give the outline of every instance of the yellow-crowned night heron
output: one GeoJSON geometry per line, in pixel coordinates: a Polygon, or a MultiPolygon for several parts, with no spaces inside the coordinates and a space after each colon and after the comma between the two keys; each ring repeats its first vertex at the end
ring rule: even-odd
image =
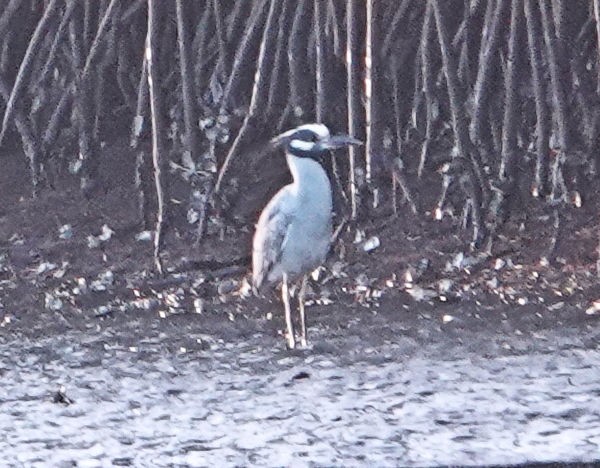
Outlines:
{"type": "Polygon", "coordinates": [[[324,261],[330,245],[332,230],[332,193],[329,179],[319,160],[328,150],[362,143],[347,135],[332,136],[326,126],[321,124],[306,124],[286,132],[271,140],[272,144],[285,146],[288,165],[294,181],[280,190],[271,200],[260,215],[253,241],[253,286],[256,292],[266,282],[281,282],[287,332],[287,340],[289,348],[294,348],[296,341],[291,317],[289,281],[302,278],[302,283],[298,294],[301,332],[300,341],[304,347],[307,343],[304,306],[304,297],[306,285],[306,275],[315,269],[324,261]]]}

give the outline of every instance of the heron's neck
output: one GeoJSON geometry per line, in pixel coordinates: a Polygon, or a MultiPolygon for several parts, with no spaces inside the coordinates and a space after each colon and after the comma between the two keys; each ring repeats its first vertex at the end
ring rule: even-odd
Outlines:
{"type": "Polygon", "coordinates": [[[293,179],[293,183],[299,191],[313,191],[321,189],[330,190],[330,184],[326,172],[320,163],[310,158],[301,158],[288,153],[286,154],[287,160],[293,179]]]}

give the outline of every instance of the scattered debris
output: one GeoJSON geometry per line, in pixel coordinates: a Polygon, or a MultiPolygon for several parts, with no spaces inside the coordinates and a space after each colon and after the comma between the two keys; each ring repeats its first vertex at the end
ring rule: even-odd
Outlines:
{"type": "Polygon", "coordinates": [[[310,378],[310,374],[308,372],[304,371],[300,371],[293,376],[291,380],[301,380],[310,378]]]}
{"type": "Polygon", "coordinates": [[[62,263],[60,268],[56,269],[52,275],[54,278],[58,279],[63,278],[66,273],[69,263],[65,261],[62,263]]]}
{"type": "Polygon", "coordinates": [[[110,315],[113,311],[109,306],[105,305],[101,305],[95,309],[94,316],[98,318],[103,317],[110,315]]]}
{"type": "Polygon", "coordinates": [[[82,277],[79,277],[75,279],[77,286],[75,286],[72,290],[73,294],[76,295],[85,294],[87,291],[87,283],[86,279],[82,277]]]}
{"type": "Polygon", "coordinates": [[[193,208],[189,208],[191,209],[188,209],[186,217],[189,224],[193,224],[197,223],[200,218],[200,214],[195,210],[193,208]]]}
{"type": "Polygon", "coordinates": [[[60,298],[55,296],[52,292],[46,292],[45,294],[44,305],[47,310],[56,311],[57,311],[61,310],[63,306],[63,302],[60,298]]]}
{"type": "Polygon", "coordinates": [[[228,278],[220,281],[217,287],[217,291],[220,296],[225,296],[229,294],[238,289],[240,285],[238,281],[235,279],[228,278]]]}
{"type": "Polygon", "coordinates": [[[96,248],[100,246],[104,242],[110,240],[114,232],[108,225],[104,224],[101,229],[101,233],[97,236],[89,235],[87,237],[87,244],[90,249],[96,248]]]}
{"type": "Polygon", "coordinates": [[[438,292],[434,290],[430,289],[423,288],[417,285],[413,285],[412,287],[406,288],[406,292],[417,302],[428,301],[432,300],[438,296],[438,292]]]}
{"type": "Polygon", "coordinates": [[[372,236],[363,243],[362,246],[363,251],[368,252],[372,251],[376,249],[380,246],[380,241],[378,237],[376,236],[372,236]]]}
{"type": "Polygon", "coordinates": [[[322,270],[323,272],[323,267],[320,266],[311,272],[310,275],[313,280],[314,281],[318,283],[320,275],[322,270]]]}
{"type": "Polygon", "coordinates": [[[135,240],[137,241],[144,242],[151,241],[153,237],[153,235],[151,231],[147,230],[143,231],[142,231],[137,234],[136,233],[135,240]]]}
{"type": "Polygon", "coordinates": [[[454,281],[448,278],[446,278],[438,281],[438,291],[442,294],[446,294],[450,292],[454,285],[454,281]]]}
{"type": "Polygon", "coordinates": [[[252,287],[250,283],[246,277],[244,277],[239,288],[236,293],[239,297],[245,298],[249,298],[252,294],[252,287]]]}
{"type": "Polygon", "coordinates": [[[430,260],[426,258],[422,258],[417,264],[416,266],[409,266],[405,272],[404,276],[405,278],[405,282],[407,286],[417,282],[422,278],[425,273],[429,268],[430,264],[430,260]]]}
{"type": "Polygon", "coordinates": [[[365,237],[365,231],[358,229],[357,229],[355,233],[355,235],[353,243],[356,244],[360,244],[363,240],[365,237]]]}
{"type": "Polygon", "coordinates": [[[65,224],[59,228],[59,238],[66,240],[71,239],[73,235],[73,230],[71,225],[69,224],[65,224]]]}
{"type": "Polygon", "coordinates": [[[595,315],[599,313],[600,311],[600,299],[595,299],[597,300],[593,301],[591,305],[586,309],[585,313],[588,315],[595,315]]]}
{"type": "Polygon", "coordinates": [[[99,247],[101,243],[99,239],[97,237],[90,235],[88,235],[86,239],[88,248],[93,249],[97,248],[99,247]]]}
{"type": "Polygon", "coordinates": [[[54,394],[52,397],[52,402],[58,404],[62,404],[66,406],[68,406],[76,402],[68,396],[67,396],[65,387],[61,386],[54,394]]]}
{"type": "Polygon", "coordinates": [[[58,267],[55,263],[46,262],[42,262],[36,269],[36,274],[39,275],[55,269],[58,267]]]}
{"type": "Polygon", "coordinates": [[[93,281],[90,285],[90,289],[96,292],[105,291],[111,287],[114,283],[114,276],[112,271],[108,270],[103,272],[98,275],[97,279],[93,281]]]}
{"type": "Polygon", "coordinates": [[[99,240],[103,242],[110,240],[110,239],[114,233],[114,231],[107,226],[109,225],[104,224],[101,229],[101,233],[98,237],[99,240]]]}
{"type": "Polygon", "coordinates": [[[446,314],[442,316],[442,322],[445,324],[449,323],[455,320],[455,317],[449,314],[446,314]]]}

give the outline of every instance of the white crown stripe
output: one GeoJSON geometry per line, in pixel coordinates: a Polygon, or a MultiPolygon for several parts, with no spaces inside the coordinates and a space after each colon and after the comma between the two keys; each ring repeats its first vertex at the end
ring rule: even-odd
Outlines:
{"type": "Polygon", "coordinates": [[[298,140],[294,139],[289,144],[290,148],[295,150],[304,151],[309,151],[313,149],[315,145],[313,142],[307,142],[302,140],[298,140]]]}

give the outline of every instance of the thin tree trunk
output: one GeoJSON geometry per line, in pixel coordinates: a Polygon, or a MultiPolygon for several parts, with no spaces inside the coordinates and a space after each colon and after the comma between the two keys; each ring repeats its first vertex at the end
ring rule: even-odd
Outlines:
{"type": "Polygon", "coordinates": [[[130,146],[133,148],[137,148],[144,129],[147,129],[147,125],[145,125],[145,116],[148,110],[149,98],[148,61],[145,53],[143,58],[138,87],[137,98],[137,104],[135,116],[133,121],[130,142],[130,146]]]}
{"type": "MultiPolygon", "coordinates": [[[[598,56],[597,60],[597,64],[600,64],[600,0],[593,0],[594,15],[596,27],[596,31],[597,41],[596,49],[598,56]]],[[[597,66],[597,86],[596,91],[600,96],[600,66],[597,66]]]]}
{"type": "MultiPolygon", "coordinates": [[[[251,18],[248,20],[246,29],[237,49],[228,82],[225,87],[222,105],[223,110],[230,104],[231,94],[237,83],[244,74],[242,71],[244,67],[249,59],[249,50],[258,36],[261,32],[262,19],[264,14],[265,7],[268,2],[263,0],[255,4],[253,10],[251,18]]],[[[264,40],[264,34],[267,30],[266,25],[262,31],[264,40]]],[[[273,7],[273,1],[270,6],[273,7]]],[[[260,43],[262,48],[263,42],[260,43]]]]}
{"type": "Polygon", "coordinates": [[[469,181],[470,188],[468,195],[472,210],[473,234],[472,247],[480,247],[486,234],[481,208],[486,201],[485,190],[486,181],[483,175],[482,165],[474,147],[470,141],[466,121],[466,115],[464,107],[464,100],[458,79],[456,61],[452,53],[440,5],[440,0],[430,0],[432,4],[441,51],[444,74],[446,78],[452,116],[452,120],[456,146],[458,154],[473,167],[474,179],[469,181]]]}
{"type": "Polygon", "coordinates": [[[168,215],[166,204],[168,200],[166,182],[165,161],[163,157],[164,149],[163,137],[164,131],[162,114],[163,104],[159,83],[161,82],[158,75],[157,50],[160,31],[158,21],[160,17],[159,0],[148,0],[148,36],[146,48],[146,59],[148,63],[148,78],[152,128],[152,155],[156,193],[158,203],[156,225],[154,236],[154,261],[157,272],[162,275],[164,271],[161,256],[168,215]]]}
{"type": "Polygon", "coordinates": [[[326,56],[325,27],[327,18],[324,11],[326,6],[322,0],[314,0],[314,25],[316,49],[316,102],[315,109],[316,121],[321,123],[325,122],[324,117],[327,92],[327,85],[329,77],[326,56]]]}
{"type": "Polygon", "coordinates": [[[205,65],[202,61],[206,61],[209,52],[207,49],[207,43],[211,33],[210,22],[211,10],[205,7],[203,14],[194,27],[195,33],[192,45],[192,50],[195,56],[194,71],[193,75],[195,96],[200,97],[202,96],[207,85],[210,70],[205,65]]]}
{"type": "Polygon", "coordinates": [[[529,51],[536,110],[536,164],[534,182],[532,189],[533,196],[545,196],[548,192],[549,154],[550,119],[546,97],[541,46],[540,42],[541,32],[539,15],[536,11],[538,2],[534,0],[525,0],[524,7],[527,25],[528,49],[529,51]]]}
{"type": "Polygon", "coordinates": [[[98,1],[92,2],[88,1],[83,3],[84,10],[83,19],[82,42],[82,48],[84,54],[88,54],[91,48],[93,29],[96,25],[95,17],[97,16],[99,8],[101,7],[101,3],[98,1]]]}
{"type": "Polygon", "coordinates": [[[133,122],[130,143],[131,147],[138,150],[136,157],[135,176],[135,185],[138,196],[137,201],[138,213],[140,224],[143,230],[147,230],[151,227],[150,212],[148,198],[151,188],[151,184],[148,179],[146,168],[148,166],[146,153],[145,149],[139,147],[139,143],[144,133],[147,133],[148,129],[145,116],[148,112],[149,102],[148,60],[144,54],[140,76],[138,90],[136,114],[133,122]]]}
{"type": "Polygon", "coordinates": [[[89,52],[86,58],[84,70],[82,74],[84,78],[87,78],[90,72],[91,67],[95,64],[98,59],[99,54],[106,53],[106,50],[101,47],[104,43],[107,37],[115,16],[119,14],[120,0],[111,0],[111,1],[107,8],[99,26],[95,37],[89,49],[89,52]]]}
{"type": "Polygon", "coordinates": [[[84,73],[83,28],[80,15],[74,14],[69,25],[69,31],[71,50],[76,73],[74,93],[75,123],[78,130],[79,157],[81,162],[80,188],[86,197],[90,196],[95,185],[96,153],[96,143],[93,137],[93,124],[94,118],[92,98],[93,94],[90,88],[92,77],[87,78],[84,73]]]}
{"type": "Polygon", "coordinates": [[[0,17],[0,40],[4,40],[6,34],[7,34],[12,30],[8,27],[14,15],[24,0],[11,0],[4,8],[0,17]]]}
{"type": "Polygon", "coordinates": [[[444,22],[440,8],[440,4],[439,0],[429,0],[432,4],[438,35],[440,45],[443,64],[443,71],[446,79],[450,103],[453,131],[454,129],[455,142],[458,150],[458,154],[465,158],[469,158],[469,138],[466,125],[467,120],[463,103],[465,102],[457,75],[456,61],[451,50],[444,22]]]}
{"type": "Polygon", "coordinates": [[[305,78],[305,71],[308,65],[306,59],[306,51],[308,31],[303,27],[310,13],[309,7],[310,3],[308,0],[299,0],[297,4],[288,42],[287,53],[289,73],[290,103],[294,116],[301,118],[309,111],[311,107],[307,101],[310,87],[308,82],[305,78]]]}
{"type": "Polygon", "coordinates": [[[426,107],[426,127],[425,138],[422,147],[417,174],[420,179],[428,156],[430,144],[433,138],[433,96],[434,92],[431,50],[431,44],[433,11],[430,2],[427,2],[423,23],[420,48],[421,54],[421,71],[423,83],[422,93],[424,94],[426,107]]]}
{"type": "MultiPolygon", "coordinates": [[[[188,48],[189,38],[189,32],[186,24],[185,7],[183,0],[176,0],[177,27],[178,35],[178,42],[180,65],[180,71],[182,87],[182,95],[184,116],[185,138],[185,151],[187,151],[192,161],[197,162],[197,152],[199,151],[198,138],[197,114],[195,106],[194,94],[192,89],[193,83],[191,59],[191,55],[188,48]]],[[[218,10],[214,14],[219,15],[218,10]]]]}
{"type": "MultiPolygon", "coordinates": [[[[219,53],[218,68],[220,77],[225,78],[227,74],[230,59],[229,58],[229,54],[227,46],[227,36],[223,22],[222,13],[220,3],[221,0],[212,0],[212,4],[215,21],[215,25],[217,40],[219,48],[219,53]]],[[[177,1],[181,3],[181,0],[177,1]]]]}
{"type": "Polygon", "coordinates": [[[381,115],[382,103],[381,88],[384,82],[380,78],[384,75],[381,64],[381,56],[379,52],[381,45],[378,20],[378,11],[382,5],[376,0],[366,0],[366,47],[365,68],[366,126],[365,171],[367,186],[371,189],[372,175],[372,162],[374,154],[380,150],[383,138],[383,124],[381,115]]]}
{"type": "Polygon", "coordinates": [[[0,144],[4,137],[9,121],[12,117],[15,105],[22,99],[22,94],[24,90],[25,80],[28,77],[32,67],[36,52],[38,51],[52,20],[54,20],[55,14],[57,10],[57,0],[50,0],[44,11],[43,15],[37,25],[20,65],[9,99],[8,99],[0,133],[0,144]]]}
{"type": "Polygon", "coordinates": [[[57,60],[58,48],[67,32],[70,19],[76,5],[76,1],[68,1],[65,11],[62,14],[61,22],[60,23],[55,34],[51,47],[46,60],[39,77],[38,81],[38,85],[45,82],[49,74],[57,60]]]}
{"type": "MultiPolygon", "coordinates": [[[[360,86],[360,38],[357,31],[358,27],[357,23],[359,15],[358,8],[363,3],[356,0],[347,0],[346,11],[347,43],[346,59],[347,63],[347,94],[348,116],[348,130],[351,136],[357,136],[359,132],[361,107],[360,86]]],[[[356,146],[349,146],[349,180],[351,204],[351,219],[356,219],[360,202],[359,197],[356,176],[356,163],[358,150],[356,146]]]]}
{"type": "Polygon", "coordinates": [[[567,78],[564,50],[562,50],[561,43],[557,40],[553,17],[552,6],[550,1],[544,1],[539,3],[541,13],[543,34],[544,38],[549,66],[554,107],[554,114],[558,129],[558,142],[560,147],[560,151],[568,151],[571,147],[571,134],[567,114],[567,103],[565,91],[565,87],[567,78]]]}
{"type": "Polygon", "coordinates": [[[263,32],[255,75],[253,88],[249,110],[245,118],[241,128],[228,153],[219,172],[215,186],[215,193],[219,193],[226,173],[233,159],[239,152],[241,147],[241,143],[245,137],[249,127],[250,120],[255,118],[259,110],[265,103],[268,95],[267,78],[268,77],[267,70],[272,58],[267,53],[267,48],[274,46],[275,35],[273,25],[281,9],[281,2],[278,0],[271,0],[266,23],[263,32]]]}
{"type": "Polygon", "coordinates": [[[68,107],[72,102],[73,96],[74,84],[70,83],[64,91],[49,120],[46,128],[42,135],[42,154],[47,155],[50,149],[54,146],[59,133],[61,124],[66,121],[68,116],[67,111],[68,107]]]}
{"type": "Polygon", "coordinates": [[[290,12],[295,2],[288,0],[283,0],[284,4],[280,15],[276,42],[277,46],[275,51],[274,62],[270,75],[269,83],[269,89],[266,108],[265,106],[265,116],[271,116],[277,106],[283,100],[288,100],[288,91],[285,85],[289,78],[285,76],[286,68],[285,50],[286,50],[289,31],[291,24],[290,12]]]}
{"type": "Polygon", "coordinates": [[[387,29],[387,33],[382,43],[382,47],[381,52],[382,56],[387,56],[390,51],[391,45],[393,43],[397,40],[398,34],[399,34],[398,29],[403,26],[403,20],[411,3],[411,0],[403,0],[398,6],[392,19],[390,25],[387,29]]]}
{"type": "Polygon", "coordinates": [[[514,184],[517,144],[517,85],[519,58],[519,49],[520,45],[523,11],[523,7],[522,0],[513,0],[511,6],[511,17],[509,43],[508,63],[505,79],[505,103],[503,123],[502,153],[499,177],[501,181],[512,180],[514,184]]]}
{"type": "MultiPolygon", "coordinates": [[[[35,198],[38,196],[39,188],[39,173],[40,169],[39,164],[40,149],[38,139],[32,130],[30,121],[18,107],[15,111],[15,123],[18,132],[21,137],[23,148],[28,160],[32,187],[32,197],[35,198]]],[[[5,102],[7,103],[10,95],[7,85],[0,76],[0,94],[5,102]]]]}
{"type": "MultiPolygon", "coordinates": [[[[331,5],[325,5],[325,2],[321,0],[314,0],[313,7],[313,21],[315,33],[316,61],[315,73],[316,85],[316,92],[315,111],[316,121],[320,123],[326,123],[328,115],[326,112],[327,106],[334,98],[332,91],[328,85],[331,80],[331,67],[328,59],[332,56],[332,51],[328,47],[326,30],[330,21],[331,9],[331,5]]],[[[334,182],[338,192],[347,203],[347,198],[343,188],[343,184],[341,180],[339,166],[336,158],[330,159],[334,182]]],[[[302,77],[296,77],[297,80],[302,80],[302,77]]]]}
{"type": "Polygon", "coordinates": [[[502,21],[504,14],[504,8],[507,3],[503,0],[489,0],[485,26],[484,27],[478,67],[478,72],[473,93],[474,109],[471,124],[471,138],[474,144],[481,145],[488,153],[491,147],[489,138],[484,135],[484,125],[489,99],[491,92],[495,87],[495,81],[493,69],[498,56],[497,51],[500,38],[502,21]]]}

